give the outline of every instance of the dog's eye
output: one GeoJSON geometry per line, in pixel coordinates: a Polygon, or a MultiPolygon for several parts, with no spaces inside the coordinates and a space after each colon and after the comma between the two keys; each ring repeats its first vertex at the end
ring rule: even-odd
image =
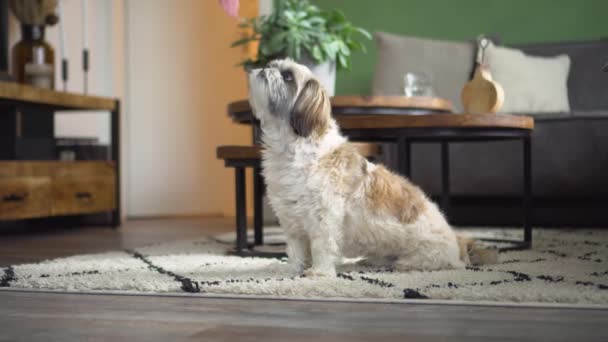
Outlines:
{"type": "Polygon", "coordinates": [[[284,81],[290,82],[293,81],[293,74],[292,72],[287,70],[288,71],[283,71],[282,70],[281,75],[284,81]]]}

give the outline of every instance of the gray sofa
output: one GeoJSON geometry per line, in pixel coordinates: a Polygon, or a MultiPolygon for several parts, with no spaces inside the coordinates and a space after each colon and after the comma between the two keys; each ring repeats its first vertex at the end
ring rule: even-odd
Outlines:
{"type": "MultiPolygon", "coordinates": [[[[608,39],[596,41],[539,44],[515,46],[528,54],[549,56],[566,53],[571,57],[571,67],[568,82],[571,113],[529,113],[537,120],[532,140],[534,211],[533,224],[545,226],[608,226],[608,74],[602,72],[602,67],[608,59],[608,39]]],[[[521,220],[519,202],[522,186],[522,167],[521,142],[455,143],[450,145],[451,181],[453,198],[450,219],[454,224],[474,224],[503,225],[518,224],[521,220]]],[[[412,179],[430,194],[438,196],[440,192],[440,147],[436,144],[420,144],[412,146],[412,179]]]]}

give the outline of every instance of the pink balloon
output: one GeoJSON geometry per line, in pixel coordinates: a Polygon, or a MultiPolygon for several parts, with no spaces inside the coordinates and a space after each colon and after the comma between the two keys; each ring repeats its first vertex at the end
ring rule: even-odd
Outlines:
{"type": "Polygon", "coordinates": [[[219,2],[221,6],[228,15],[232,17],[238,17],[239,5],[239,0],[219,0],[219,2]]]}

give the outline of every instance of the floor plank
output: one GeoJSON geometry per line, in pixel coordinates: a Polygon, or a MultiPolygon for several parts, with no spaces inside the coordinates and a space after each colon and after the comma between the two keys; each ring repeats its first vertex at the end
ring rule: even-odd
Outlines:
{"type": "Polygon", "coordinates": [[[0,266],[15,264],[35,262],[42,260],[86,253],[95,253],[112,250],[119,250],[141,246],[153,243],[194,238],[234,230],[234,220],[230,218],[187,218],[127,220],[118,230],[105,226],[35,228],[15,228],[0,230],[0,266]]]}
{"type": "Polygon", "coordinates": [[[124,340],[164,340],[251,341],[255,340],[276,341],[313,339],[320,341],[360,341],[369,340],[386,341],[395,339],[469,341],[507,340],[518,341],[548,340],[555,341],[584,341],[605,340],[608,335],[608,317],[604,311],[568,309],[429,305],[354,303],[341,303],[170,297],[65,294],[16,292],[1,291],[0,298],[0,340],[59,340],[66,341],[87,339],[124,340]]]}

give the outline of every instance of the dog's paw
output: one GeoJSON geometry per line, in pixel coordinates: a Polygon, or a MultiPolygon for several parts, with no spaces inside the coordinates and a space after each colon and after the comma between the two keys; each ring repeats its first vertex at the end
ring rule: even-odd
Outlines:
{"type": "Polygon", "coordinates": [[[304,264],[296,262],[288,262],[287,265],[287,269],[289,273],[300,274],[304,271],[305,267],[304,264]]]}
{"type": "Polygon", "coordinates": [[[336,275],[336,273],[334,269],[324,269],[310,268],[306,270],[305,270],[303,274],[307,277],[332,277],[336,275]]]}

